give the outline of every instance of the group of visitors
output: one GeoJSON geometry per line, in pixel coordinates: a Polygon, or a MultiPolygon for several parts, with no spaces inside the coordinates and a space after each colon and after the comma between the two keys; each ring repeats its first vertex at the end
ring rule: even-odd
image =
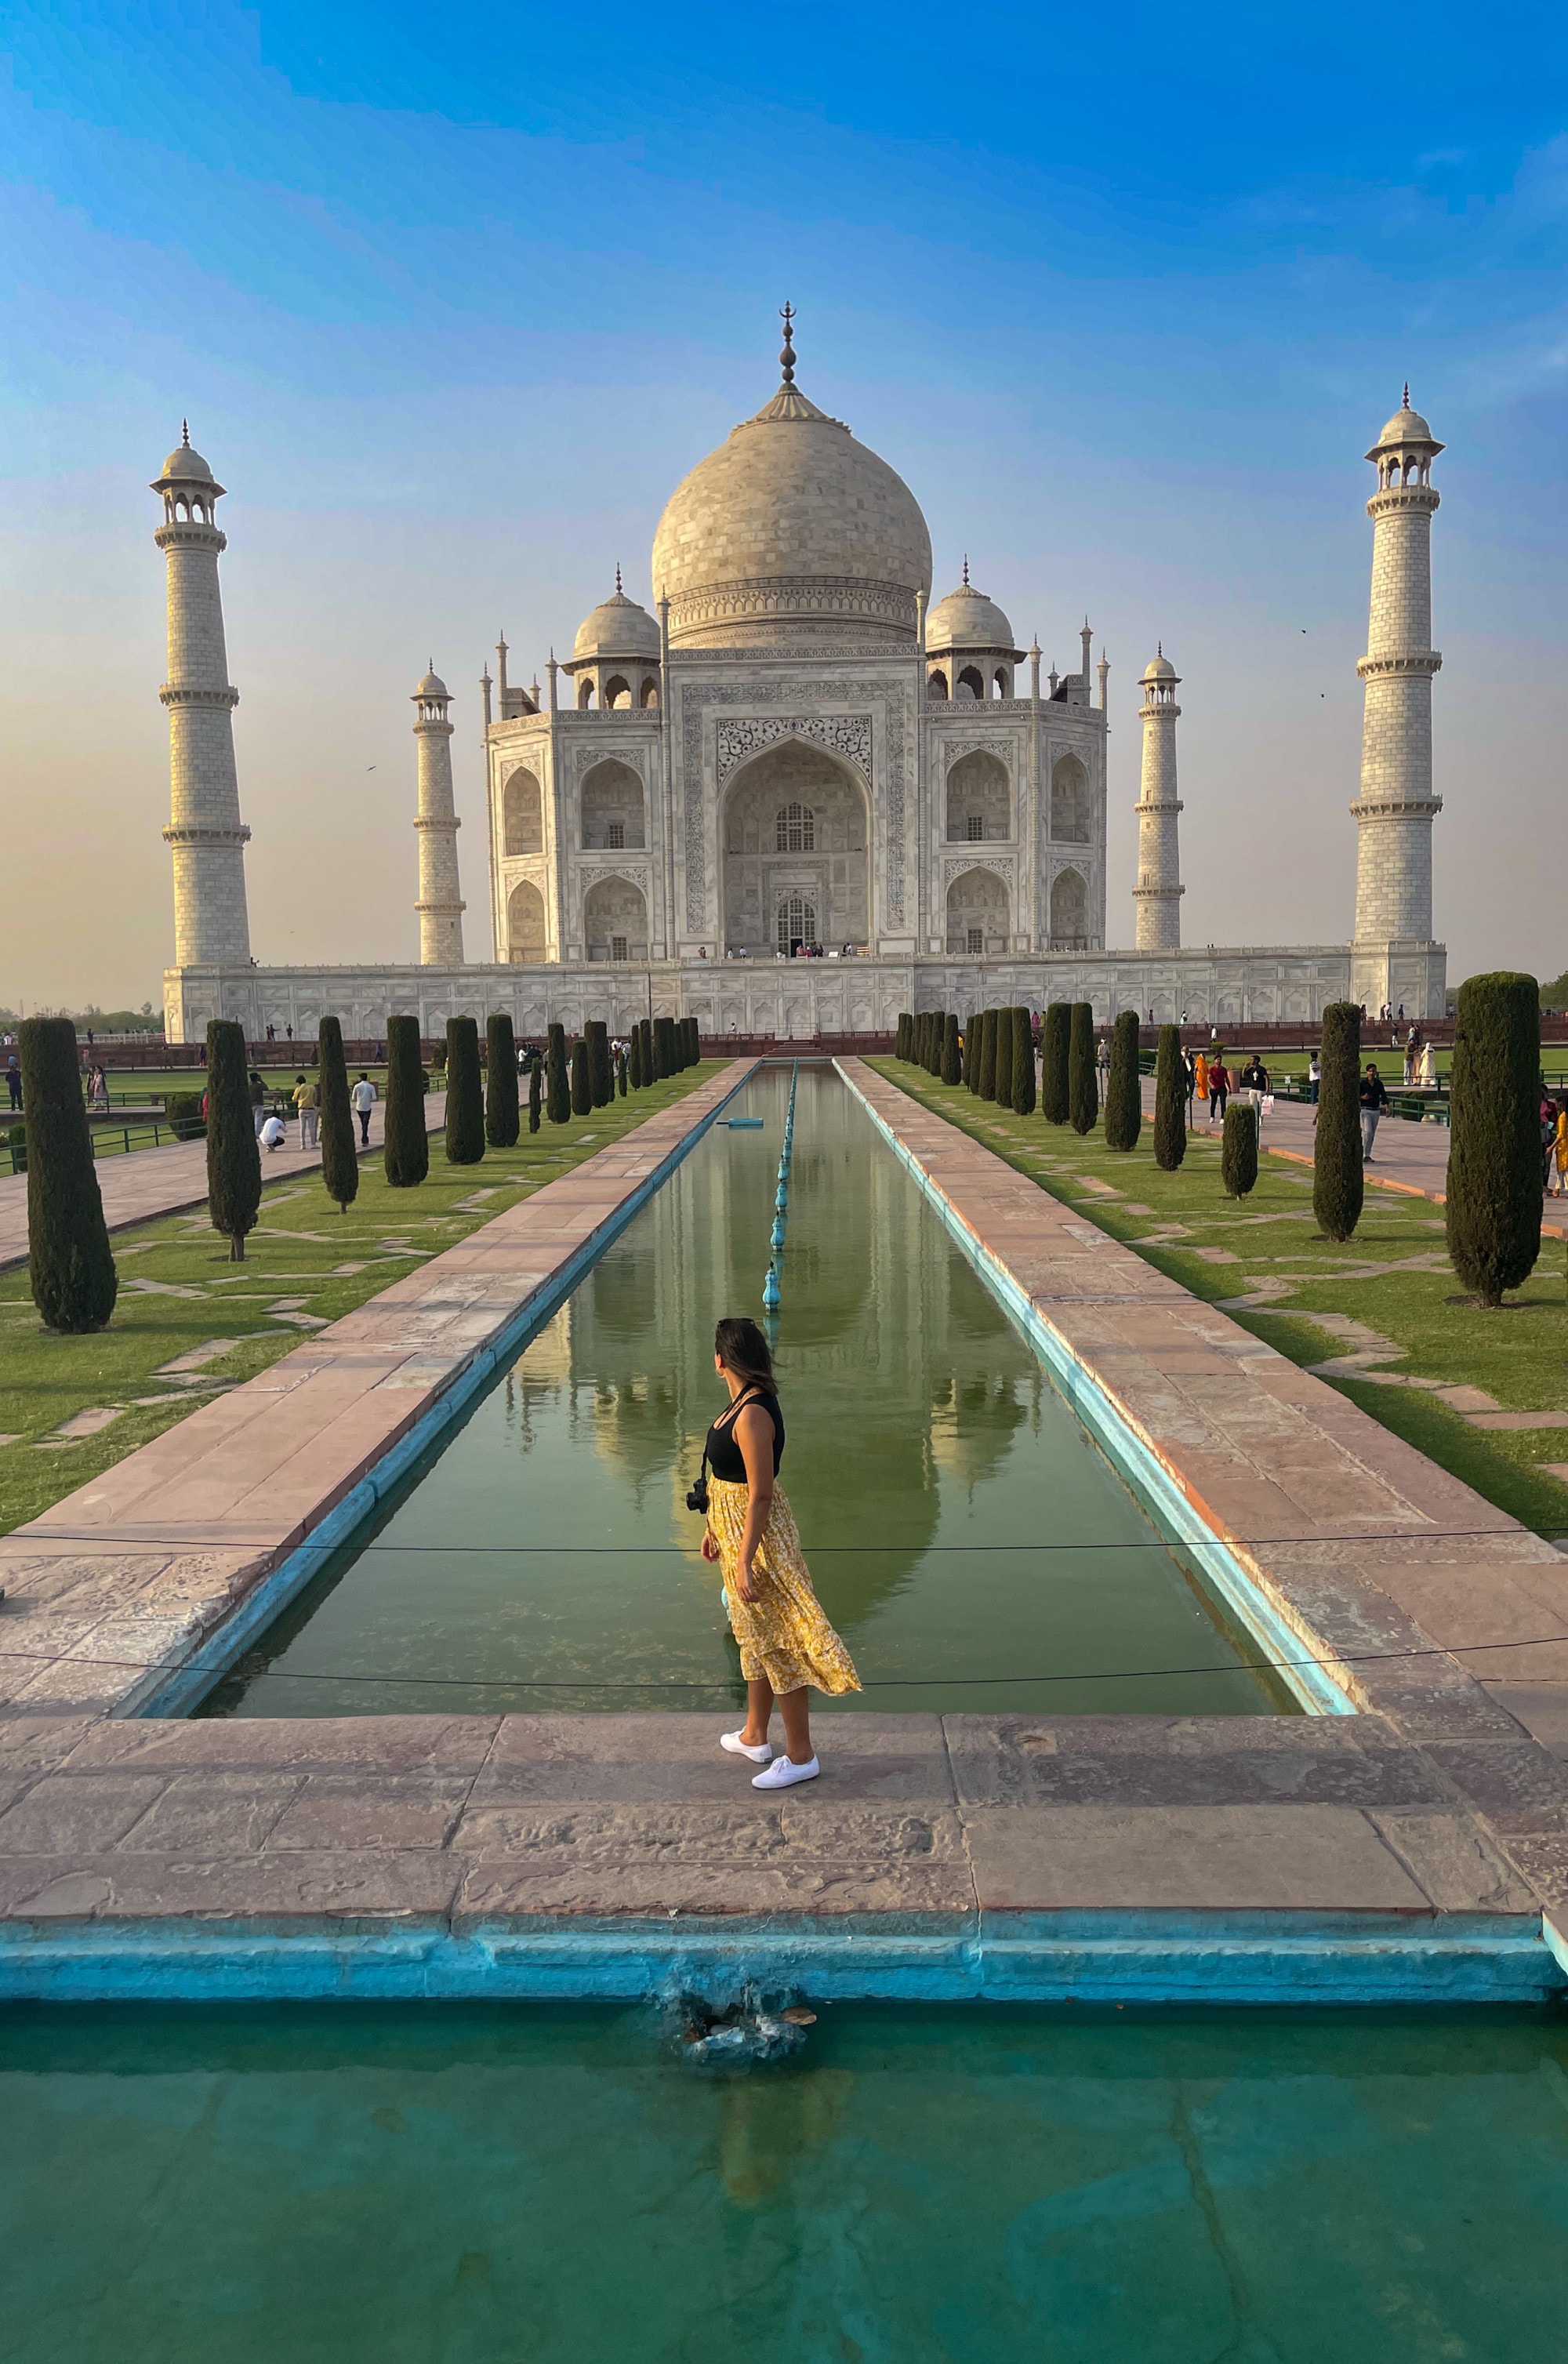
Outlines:
{"type": "MultiPolygon", "coordinates": [[[[269,1088],[258,1070],[250,1070],[249,1090],[257,1140],[270,1153],[286,1145],[289,1105],[300,1122],[298,1147],[303,1152],[319,1147],[320,1097],[318,1085],[303,1073],[297,1074],[293,1090],[286,1101],[283,1089],[274,1087],[269,1100],[269,1088]]],[[[378,1098],[377,1087],[362,1070],[350,1091],[350,1105],[360,1125],[360,1147],[368,1147],[371,1114],[378,1098]]],[[[208,1104],[204,1092],[201,1110],[205,1122],[208,1104]]]]}

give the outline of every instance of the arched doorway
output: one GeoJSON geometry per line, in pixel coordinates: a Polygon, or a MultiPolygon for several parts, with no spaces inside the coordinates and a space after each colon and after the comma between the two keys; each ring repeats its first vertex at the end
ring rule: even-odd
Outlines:
{"type": "Polygon", "coordinates": [[[507,901],[508,960],[514,964],[533,965],[546,959],[546,917],[543,898],[538,887],[525,879],[514,887],[507,901]]]}
{"type": "Polygon", "coordinates": [[[788,958],[797,953],[818,942],[817,910],[814,902],[798,892],[793,892],[780,898],[775,916],[775,950],[788,958]]]}
{"type": "Polygon", "coordinates": [[[722,904],[726,949],[765,955],[789,947],[782,939],[781,906],[799,898],[803,938],[834,949],[846,942],[863,948],[869,942],[869,819],[866,794],[857,775],[824,750],[802,742],[787,742],[764,752],[740,769],[729,786],[721,813],[722,904]]]}
{"type": "Polygon", "coordinates": [[[1006,768],[996,756],[984,750],[974,750],[953,764],[947,776],[947,837],[950,842],[1006,841],[1012,835],[1010,783],[1006,768]]]}
{"type": "Polygon", "coordinates": [[[947,947],[949,953],[965,957],[994,957],[1007,953],[1010,934],[1010,900],[1006,884],[995,872],[974,867],[962,873],[951,882],[947,896],[947,947]]]}
{"type": "Polygon", "coordinates": [[[1063,869],[1051,882],[1050,909],[1050,949],[1054,950],[1088,950],[1087,887],[1083,877],[1075,869],[1063,869]]]}
{"type": "Polygon", "coordinates": [[[646,962],[648,955],[647,904],[641,890],[631,882],[617,875],[596,880],[584,898],[584,927],[586,954],[590,962],[646,962]]]}
{"type": "Polygon", "coordinates": [[[613,757],[598,764],[584,776],[581,790],[581,842],[585,850],[642,849],[645,845],[644,793],[641,776],[628,764],[613,757]]]}

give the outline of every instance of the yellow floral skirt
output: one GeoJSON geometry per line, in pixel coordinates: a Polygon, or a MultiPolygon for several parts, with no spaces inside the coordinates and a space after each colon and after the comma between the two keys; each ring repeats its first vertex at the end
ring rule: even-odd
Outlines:
{"type": "Polygon", "coordinates": [[[739,1595],[737,1577],[748,1508],[748,1486],[710,1477],[708,1528],[717,1544],[731,1628],[739,1646],[743,1674],[748,1681],[765,1679],[779,1695],[808,1686],[833,1695],[862,1688],[849,1653],[817,1602],[786,1495],[776,1486],[754,1565],[755,1599],[749,1603],[739,1595]]]}

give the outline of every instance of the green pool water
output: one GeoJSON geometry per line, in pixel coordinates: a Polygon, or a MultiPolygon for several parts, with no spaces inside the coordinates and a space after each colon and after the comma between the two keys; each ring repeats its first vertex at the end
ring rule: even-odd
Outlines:
{"type": "Polygon", "coordinates": [[[1561,2357],[1568,2233],[1568,2033],[1560,2018],[1195,2015],[827,2007],[796,2060],[746,2071],[695,2070],[664,2046],[651,2013],[599,2008],[12,2011],[0,2015],[0,2358],[18,2364],[1422,2364],[1561,2357]]]}
{"type": "MultiPolygon", "coordinates": [[[[783,1472],[822,1602],[849,1642],[866,1688],[832,1710],[1259,1712],[1284,1703],[1246,1669],[1210,1602],[1155,1531],[852,1094],[829,1068],[800,1069],[777,1357],[789,1438],[783,1472]]],[[[780,1066],[755,1078],[733,1110],[763,1117],[762,1130],[711,1131],[429,1465],[413,1476],[373,1534],[323,1572],[206,1704],[207,1713],[280,1716],[512,1707],[520,1711],[718,1707],[741,1692],[717,1575],[696,1556],[702,1522],[684,1507],[709,1422],[728,1400],[711,1363],[715,1320],[760,1308],[790,1073],[780,1066]]]]}

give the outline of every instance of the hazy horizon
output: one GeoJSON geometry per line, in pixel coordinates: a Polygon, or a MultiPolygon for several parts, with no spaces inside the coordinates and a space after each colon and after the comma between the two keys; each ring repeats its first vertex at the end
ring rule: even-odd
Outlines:
{"type": "Polygon", "coordinates": [[[1351,921],[1373,470],[1362,459],[1406,382],[1447,448],[1435,465],[1436,913],[1453,983],[1479,968],[1568,966],[1554,877],[1561,764],[1553,700],[1568,617],[1561,532],[1568,167],[1562,20],[1506,6],[1478,43],[1470,13],[1432,8],[1408,66],[1340,6],[1287,24],[1223,5],[1182,24],[1140,5],[1087,40],[1065,12],[980,39],[933,11],[797,9],[754,22],[689,8],[651,45],[642,18],[614,6],[592,26],[467,6],[430,24],[407,7],[242,10],[219,1],[198,14],[143,6],[13,11],[9,82],[0,83],[6,519],[0,592],[13,671],[0,727],[8,861],[0,1005],[157,1006],[172,942],[159,504],[148,488],[183,420],[226,486],[222,573],[255,956],[263,963],[416,959],[413,686],[430,658],[451,689],[468,957],[490,957],[478,677],[505,627],[515,680],[529,681],[615,580],[645,603],[653,526],[674,484],[777,384],[778,305],[798,307],[799,384],[903,474],[931,523],[938,595],[971,575],[1066,671],[1086,610],[1111,661],[1108,943],[1131,943],[1140,672],[1161,641],[1179,670],[1184,941],[1260,944],[1344,942],[1351,921]]]}

